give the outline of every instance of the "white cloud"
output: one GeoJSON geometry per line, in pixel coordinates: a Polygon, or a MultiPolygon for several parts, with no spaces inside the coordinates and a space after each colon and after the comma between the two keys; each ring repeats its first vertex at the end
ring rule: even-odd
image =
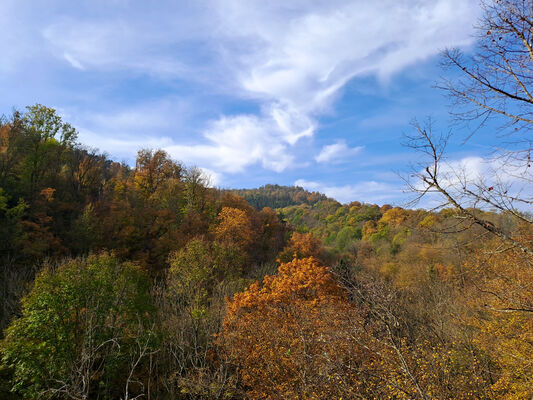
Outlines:
{"type": "Polygon", "coordinates": [[[81,70],[85,70],[85,68],[81,63],[80,61],[79,61],[74,57],[69,54],[70,53],[65,52],[63,56],[74,68],[81,70]]]}
{"type": "Polygon", "coordinates": [[[133,137],[129,134],[102,135],[101,133],[85,129],[80,129],[79,134],[79,141],[83,144],[92,148],[98,149],[109,154],[113,157],[119,157],[120,159],[133,164],[138,150],[145,148],[159,149],[164,148],[172,143],[172,138],[161,136],[137,136],[133,137]]]}
{"type": "Polygon", "coordinates": [[[207,168],[201,168],[201,170],[204,175],[206,180],[209,187],[218,187],[221,185],[222,181],[222,176],[221,174],[211,170],[207,168]]]}
{"type": "Polygon", "coordinates": [[[112,120],[118,122],[112,134],[103,135],[94,130],[88,129],[80,129],[80,141],[91,147],[95,147],[107,152],[116,157],[124,157],[127,161],[132,162],[137,151],[142,148],[160,148],[168,152],[172,158],[190,165],[198,165],[212,177],[212,185],[218,185],[222,180],[222,173],[235,173],[242,172],[247,168],[258,163],[264,168],[278,172],[282,171],[293,164],[293,157],[288,150],[288,145],[290,138],[283,137],[283,131],[271,136],[276,128],[274,122],[263,120],[253,115],[232,117],[226,117],[212,122],[201,136],[205,143],[189,145],[178,144],[175,140],[168,136],[157,136],[145,133],[141,136],[142,127],[157,128],[159,120],[157,115],[152,115],[155,125],[148,125],[147,121],[142,121],[140,127],[135,125],[135,121],[143,115],[127,111],[123,111],[115,115],[98,114],[94,116],[94,121],[107,123],[112,120]],[[132,135],[132,131],[137,134],[132,135]]]}
{"type": "MultiPolygon", "coordinates": [[[[80,141],[88,146],[98,148],[115,156],[124,157],[131,162],[140,148],[161,148],[167,151],[172,157],[189,165],[197,165],[211,171],[216,170],[227,173],[238,173],[255,164],[260,164],[263,168],[280,172],[293,165],[294,158],[289,151],[289,147],[302,137],[309,135],[310,131],[305,129],[308,121],[296,114],[277,109],[271,110],[271,114],[262,116],[242,115],[221,118],[207,123],[206,127],[198,133],[193,131],[183,138],[184,144],[171,137],[172,133],[185,129],[194,107],[190,104],[175,98],[169,98],[152,102],[142,103],[134,106],[101,112],[85,112],[81,110],[71,114],[62,109],[63,117],[80,127],[80,141]]],[[[217,185],[223,177],[218,174],[217,185]]]]}
{"type": "Polygon", "coordinates": [[[87,21],[71,18],[63,18],[45,27],[42,32],[43,36],[51,45],[57,56],[61,57],[76,69],[85,70],[91,69],[104,70],[125,70],[129,73],[134,72],[141,72],[156,76],[172,78],[185,75],[191,71],[173,55],[168,52],[168,37],[163,36],[161,32],[151,30],[145,31],[142,23],[134,20],[126,21],[119,18],[110,18],[96,21],[92,20],[87,21]],[[150,48],[162,48],[166,50],[153,52],[150,48]]]}
{"type": "MultiPolygon", "coordinates": [[[[214,121],[200,137],[205,143],[192,146],[172,145],[168,150],[199,163],[228,172],[237,172],[257,163],[265,168],[280,172],[294,164],[293,147],[303,138],[312,136],[316,130],[318,116],[329,110],[345,84],[351,79],[372,74],[385,81],[396,73],[438,53],[445,46],[466,46],[471,42],[470,31],[478,10],[476,0],[385,0],[374,2],[363,0],[272,1],[248,0],[222,0],[203,4],[189,3],[177,6],[171,2],[164,2],[157,8],[120,2],[106,6],[105,12],[92,19],[84,15],[63,17],[47,23],[41,32],[57,56],[78,70],[119,71],[143,73],[165,79],[181,78],[201,81],[213,87],[224,88],[229,95],[258,100],[261,110],[257,115],[243,114],[225,115],[214,121]]],[[[346,150],[340,143],[322,150],[316,161],[325,162],[346,150]]]]}
{"type": "MultiPolygon", "coordinates": [[[[274,132],[285,132],[277,138],[294,146],[301,137],[312,136],[316,128],[316,118],[329,109],[342,87],[354,77],[375,74],[383,80],[389,79],[393,74],[436,54],[445,46],[462,46],[471,43],[471,26],[477,12],[477,2],[461,0],[440,0],[429,2],[420,0],[404,1],[387,0],[378,2],[356,1],[317,1],[292,3],[253,1],[235,1],[220,2],[219,16],[221,25],[220,31],[227,41],[238,40],[243,43],[231,57],[233,76],[244,93],[254,96],[263,103],[262,120],[275,118],[274,132]],[[291,122],[297,115],[297,125],[284,123],[288,120],[277,116],[288,116],[291,122]]],[[[354,154],[357,150],[339,143],[323,149],[315,160],[322,162],[354,154]]],[[[275,140],[276,134],[269,129],[264,132],[275,140]]]]}
{"type": "Polygon", "coordinates": [[[318,191],[325,194],[329,197],[333,198],[342,203],[349,203],[353,201],[360,201],[377,204],[396,203],[401,196],[402,192],[400,188],[386,183],[374,181],[366,181],[353,184],[342,185],[338,186],[325,184],[320,182],[310,181],[300,179],[295,182],[296,185],[312,191],[318,191]]]}
{"type": "MultiPolygon", "coordinates": [[[[141,147],[163,147],[179,160],[226,173],[237,173],[256,166],[280,172],[302,163],[295,156],[295,148],[317,131],[319,116],[331,111],[345,84],[352,79],[372,75],[386,81],[397,73],[421,62],[447,46],[464,46],[471,43],[471,26],[478,13],[477,0],[383,0],[372,2],[365,0],[271,0],[222,0],[177,3],[161,0],[156,8],[148,2],[111,1],[97,0],[71,8],[66,1],[58,0],[44,5],[7,0],[0,3],[0,17],[5,33],[0,39],[0,49],[5,57],[0,62],[0,71],[12,72],[39,63],[45,71],[51,58],[86,74],[114,73],[113,79],[145,74],[172,85],[178,80],[204,84],[208,92],[253,101],[260,111],[233,112],[207,123],[204,131],[185,122],[182,117],[190,111],[177,98],[106,111],[69,109],[70,114],[78,116],[71,122],[80,127],[82,142],[130,159],[141,147]],[[179,142],[179,131],[187,125],[187,142],[179,142]]],[[[353,155],[359,150],[339,141],[322,149],[316,158],[316,162],[327,162],[353,155]]],[[[354,187],[349,185],[335,189],[346,197],[354,187]]],[[[6,75],[6,81],[18,82],[16,75],[6,75]]],[[[85,98],[89,95],[76,93],[76,99],[85,98]]]]}
{"type": "Polygon", "coordinates": [[[362,146],[358,146],[353,148],[348,147],[345,141],[340,140],[333,144],[324,146],[321,150],[319,154],[314,158],[318,163],[339,162],[349,157],[352,157],[361,151],[363,148],[362,146]]]}
{"type": "MultiPolygon", "coordinates": [[[[501,194],[505,192],[508,197],[506,201],[508,206],[512,205],[518,209],[530,211],[531,207],[521,202],[512,201],[512,198],[518,198],[529,201],[533,201],[533,190],[530,185],[533,180],[533,170],[525,164],[519,164],[513,165],[507,160],[499,158],[493,159],[476,156],[471,156],[440,163],[439,173],[441,185],[464,206],[474,206],[474,198],[465,194],[463,187],[477,193],[480,185],[485,188],[494,187],[491,191],[484,193],[497,203],[502,201],[501,194]]],[[[389,178],[384,181],[372,180],[343,185],[333,185],[323,182],[300,179],[295,182],[295,186],[300,186],[313,191],[318,191],[343,203],[358,201],[380,204],[388,203],[403,206],[412,206],[405,197],[407,188],[401,186],[401,182],[395,183],[389,178]]],[[[438,193],[430,192],[420,200],[417,206],[429,209],[441,206],[445,203],[446,199],[438,193]]],[[[491,208],[487,203],[476,202],[475,206],[491,208]]],[[[416,186],[417,190],[422,190],[426,187],[421,181],[416,186]]]]}
{"type": "Polygon", "coordinates": [[[207,165],[211,168],[231,173],[242,172],[245,168],[257,163],[261,164],[264,168],[280,172],[284,170],[292,164],[294,158],[288,153],[287,146],[291,138],[286,136],[284,132],[279,129],[274,121],[257,117],[252,115],[241,115],[234,117],[224,117],[211,123],[203,134],[207,143],[196,145],[172,145],[165,148],[172,156],[188,163],[197,163],[202,166],[207,165]]]}
{"type": "Polygon", "coordinates": [[[246,1],[222,1],[223,6],[220,11],[223,29],[227,36],[239,37],[249,43],[251,51],[237,55],[239,62],[237,75],[244,89],[274,100],[282,99],[309,112],[317,112],[326,107],[340,88],[353,77],[372,73],[386,79],[396,72],[438,53],[444,47],[454,45],[462,46],[471,42],[469,35],[477,12],[477,2],[461,0],[438,0],[430,2],[419,0],[404,1],[386,0],[376,2],[360,1],[314,1],[297,3],[290,7],[283,7],[281,2],[246,1]]]}
{"type": "MultiPolygon", "coordinates": [[[[506,208],[511,207],[530,210],[528,205],[515,199],[520,199],[533,202],[533,191],[531,184],[533,177],[533,171],[524,162],[514,164],[503,158],[484,158],[477,156],[470,156],[459,159],[441,162],[437,175],[441,186],[465,207],[483,207],[492,208],[488,203],[477,201],[475,196],[468,194],[465,190],[481,194],[495,203],[500,204],[506,208]]],[[[446,202],[445,198],[438,193],[428,193],[421,204],[427,207],[436,207],[446,202]]],[[[420,180],[415,187],[419,190],[423,190],[428,186],[420,180]]],[[[422,169],[419,174],[426,174],[422,169]]]]}
{"type": "Polygon", "coordinates": [[[193,103],[174,97],[170,97],[151,101],[147,101],[127,107],[120,107],[98,111],[90,111],[83,109],[67,110],[56,107],[64,120],[72,123],[79,131],[79,141],[85,145],[106,152],[115,157],[120,157],[130,163],[134,161],[138,150],[145,148],[165,148],[175,144],[172,134],[185,128],[193,112],[193,103]]]}
{"type": "Polygon", "coordinates": [[[89,125],[93,126],[105,132],[107,135],[115,133],[129,133],[130,135],[138,133],[146,135],[147,133],[156,134],[163,131],[182,129],[185,125],[188,118],[194,113],[192,100],[187,101],[176,97],[169,97],[152,101],[147,101],[127,107],[119,108],[97,112],[91,112],[87,113],[82,110],[75,116],[82,126],[89,125]]]}
{"type": "Polygon", "coordinates": [[[487,187],[495,185],[515,185],[521,182],[526,182],[528,186],[533,177],[531,171],[523,165],[513,165],[500,158],[484,158],[477,156],[470,156],[459,159],[440,162],[438,174],[441,185],[447,189],[461,191],[464,186],[468,187],[474,185],[482,184],[487,187]]]}

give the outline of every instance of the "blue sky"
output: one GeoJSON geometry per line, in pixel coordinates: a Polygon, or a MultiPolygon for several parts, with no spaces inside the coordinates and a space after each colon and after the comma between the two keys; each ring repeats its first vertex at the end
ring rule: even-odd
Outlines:
{"type": "MultiPolygon", "coordinates": [[[[432,116],[441,129],[448,129],[448,107],[442,93],[431,87],[443,72],[438,68],[439,52],[447,47],[459,47],[468,52],[474,43],[472,26],[480,14],[476,0],[327,0],[258,1],[254,0],[166,1],[91,0],[87,1],[1,0],[0,23],[4,30],[0,38],[0,110],[5,113],[37,102],[55,108],[80,131],[80,142],[108,153],[112,157],[132,164],[139,148],[163,148],[175,159],[203,168],[210,175],[213,185],[224,187],[256,187],[267,183],[294,184],[321,191],[343,202],[356,201],[401,204],[407,199],[396,171],[404,171],[418,156],[401,145],[403,133],[408,132],[411,119],[432,116]]],[[[458,146],[465,134],[460,130],[451,147],[451,163],[478,165],[485,151],[486,138],[474,138],[465,146],[458,146]]]]}

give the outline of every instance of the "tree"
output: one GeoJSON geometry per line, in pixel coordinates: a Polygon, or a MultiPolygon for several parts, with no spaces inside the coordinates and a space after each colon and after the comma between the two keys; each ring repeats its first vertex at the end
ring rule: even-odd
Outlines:
{"type": "Polygon", "coordinates": [[[486,367],[493,396],[506,399],[531,397],[531,363],[527,354],[531,353],[531,326],[533,319],[531,300],[531,269],[533,265],[533,248],[531,240],[533,220],[528,212],[533,204],[531,157],[531,132],[533,128],[533,7],[530,0],[492,0],[482,2],[483,16],[477,27],[478,39],[473,56],[468,56],[455,49],[444,52],[444,64],[460,77],[455,79],[444,79],[439,86],[449,95],[453,102],[452,114],[457,121],[476,124],[466,139],[483,133],[497,125],[502,139],[499,143],[493,143],[494,150],[480,175],[475,175],[465,167],[457,167],[446,161],[446,146],[450,135],[433,133],[431,120],[424,124],[414,123],[415,133],[408,137],[408,145],[427,156],[426,161],[415,167],[409,185],[418,195],[417,199],[429,193],[437,193],[443,201],[439,207],[451,207],[458,221],[453,231],[469,231],[472,235],[481,228],[483,235],[476,234],[475,240],[484,244],[481,255],[475,253],[467,263],[463,276],[473,287],[464,318],[471,326],[461,328],[472,335],[474,344],[489,356],[491,361],[486,367]],[[488,209],[499,211],[498,217],[484,212],[488,209]]]}
{"type": "Polygon", "coordinates": [[[462,371],[446,371],[447,361],[443,356],[444,382],[434,382],[436,370],[434,364],[439,354],[429,342],[410,343],[402,329],[403,321],[401,298],[393,292],[385,290],[375,281],[355,282],[343,287],[326,267],[320,265],[315,258],[302,258],[280,265],[277,275],[265,277],[262,284],[254,283],[243,292],[237,294],[228,302],[222,331],[217,340],[236,368],[247,397],[253,399],[277,398],[294,399],[366,398],[370,399],[393,398],[427,399],[432,398],[472,398],[472,384],[468,380],[457,389],[445,391],[462,371]]]}
{"type": "Polygon", "coordinates": [[[529,0],[492,0],[483,2],[484,15],[477,27],[478,39],[473,56],[466,56],[457,50],[447,50],[444,54],[444,64],[459,74],[458,79],[444,79],[439,86],[447,92],[453,101],[453,114],[459,121],[478,122],[478,127],[470,132],[470,137],[480,129],[493,129],[486,122],[495,118],[508,137],[505,142],[494,144],[493,156],[487,162],[482,176],[475,176],[471,172],[446,162],[445,151],[449,134],[437,135],[432,131],[431,120],[424,124],[414,123],[415,133],[407,137],[409,146],[426,155],[427,161],[416,166],[413,175],[415,182],[410,180],[409,185],[420,197],[430,192],[438,192],[444,200],[440,207],[450,206],[456,209],[460,217],[469,223],[478,225],[506,242],[511,246],[520,248],[529,257],[533,256],[533,248],[522,240],[518,240],[506,229],[485,219],[475,210],[481,208],[494,209],[509,215],[518,223],[533,224],[533,220],[523,212],[533,204],[533,195],[529,189],[533,178],[531,166],[531,145],[530,133],[533,126],[533,9],[529,0]]]}
{"type": "Polygon", "coordinates": [[[240,266],[243,255],[233,249],[216,242],[212,242],[199,238],[194,238],[180,251],[172,253],[169,258],[170,268],[168,272],[165,287],[161,289],[158,303],[164,340],[162,347],[163,351],[157,358],[161,368],[164,384],[173,396],[178,397],[178,393],[187,394],[193,398],[217,399],[225,398],[224,393],[231,389],[232,381],[225,364],[219,359],[218,368],[211,362],[218,350],[213,343],[213,335],[219,332],[224,308],[224,297],[233,294],[235,285],[231,279],[235,277],[235,265],[240,266]]]}
{"type": "MultiPolygon", "coordinates": [[[[454,115],[463,120],[477,120],[482,123],[493,117],[503,117],[504,126],[513,128],[514,132],[524,133],[524,139],[532,128],[533,120],[532,110],[533,102],[533,76],[532,72],[533,62],[533,9],[530,0],[487,0],[482,2],[484,14],[477,27],[477,47],[473,56],[466,56],[456,49],[444,51],[444,66],[459,71],[461,77],[456,80],[444,79],[439,86],[449,93],[458,108],[454,115]]],[[[520,157],[528,155],[520,153],[520,157]]]]}
{"type": "Polygon", "coordinates": [[[101,193],[106,160],[105,156],[96,154],[96,152],[75,148],[70,154],[68,162],[69,170],[70,174],[69,179],[72,184],[72,188],[78,195],[85,194],[90,195],[95,201],[101,193]]]}
{"type": "Polygon", "coordinates": [[[241,293],[237,293],[228,303],[223,325],[223,331],[217,341],[236,365],[248,398],[254,399],[273,398],[295,399],[300,398],[337,398],[343,395],[347,398],[353,398],[358,389],[357,378],[344,363],[359,349],[352,345],[346,331],[350,313],[345,294],[326,267],[321,266],[314,258],[304,258],[280,265],[277,276],[266,276],[262,285],[256,282],[241,293]]]}
{"type": "Polygon", "coordinates": [[[288,244],[287,245],[280,254],[279,257],[282,262],[287,262],[297,257],[298,259],[311,257],[320,258],[322,251],[322,242],[310,233],[305,233],[293,232],[288,244]]]}
{"type": "MultiPolygon", "coordinates": [[[[476,330],[475,343],[493,359],[493,380],[491,388],[498,396],[505,399],[526,398],[533,396],[533,361],[530,356],[533,352],[533,276],[531,266],[518,249],[512,251],[496,252],[490,250],[499,244],[490,242],[485,245],[490,251],[476,253],[466,265],[466,272],[477,290],[464,301],[476,311],[467,316],[466,321],[476,330]]],[[[527,239],[531,241],[531,230],[527,239]]]]}
{"type": "Polygon", "coordinates": [[[155,192],[160,185],[167,180],[172,179],[181,180],[184,170],[183,166],[171,160],[166,152],[162,150],[158,150],[154,151],[149,149],[143,149],[138,152],[136,163],[135,182],[138,187],[149,195],[155,192]]]}
{"type": "Polygon", "coordinates": [[[209,177],[199,168],[193,167],[188,169],[185,175],[185,186],[187,202],[187,206],[186,207],[188,212],[199,212],[203,211],[206,204],[206,196],[207,188],[209,185],[209,177]]]}
{"type": "Polygon", "coordinates": [[[0,117],[0,186],[4,188],[13,185],[17,178],[17,170],[20,166],[21,161],[24,155],[23,148],[25,147],[23,129],[23,122],[21,112],[14,112],[10,118],[0,117]]]}
{"type": "Polygon", "coordinates": [[[141,367],[139,357],[145,356],[153,341],[153,334],[150,328],[149,314],[152,310],[146,277],[137,266],[130,263],[120,263],[111,255],[103,254],[66,262],[56,268],[46,267],[36,278],[33,288],[23,300],[22,316],[12,322],[0,347],[3,364],[13,371],[13,390],[19,392],[26,398],[64,398],[84,400],[101,396],[115,396],[119,388],[126,387],[142,393],[143,385],[139,383],[131,385],[141,367]],[[139,361],[130,364],[131,359],[139,361]]]}
{"type": "Polygon", "coordinates": [[[23,122],[27,138],[30,151],[26,160],[26,178],[28,181],[29,199],[31,203],[35,196],[38,185],[45,174],[50,172],[60,159],[63,149],[70,148],[74,145],[77,138],[77,132],[70,124],[63,122],[61,118],[54,109],[46,107],[37,103],[36,105],[27,107],[27,111],[23,115],[23,122]]]}
{"type": "Polygon", "coordinates": [[[254,234],[250,218],[245,211],[235,208],[227,207],[223,207],[218,216],[218,223],[215,229],[215,235],[216,239],[223,243],[230,245],[235,246],[243,251],[247,250],[249,245],[254,239],[254,234]]]}
{"type": "Polygon", "coordinates": [[[262,225],[263,232],[258,243],[255,247],[261,251],[256,252],[256,259],[262,262],[273,260],[282,248],[285,242],[284,237],[285,237],[286,227],[281,221],[277,213],[272,208],[265,207],[259,214],[259,218],[262,225]]]}

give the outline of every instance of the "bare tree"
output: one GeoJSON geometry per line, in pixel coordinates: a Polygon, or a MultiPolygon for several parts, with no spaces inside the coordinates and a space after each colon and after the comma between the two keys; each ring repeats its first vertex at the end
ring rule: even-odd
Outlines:
{"type": "Polygon", "coordinates": [[[477,120],[482,124],[490,117],[503,117],[503,126],[512,127],[514,132],[529,134],[533,126],[533,5],[530,0],[486,0],[481,2],[484,14],[476,27],[478,40],[475,53],[471,56],[466,56],[458,49],[451,49],[444,52],[443,66],[460,72],[460,79],[443,79],[439,87],[447,91],[456,105],[454,116],[461,120],[477,120]]]}
{"type": "MultiPolygon", "coordinates": [[[[159,350],[154,350],[152,341],[154,340],[155,334],[155,324],[154,322],[148,330],[141,321],[139,321],[137,334],[136,335],[136,348],[129,354],[130,360],[129,370],[125,385],[123,400],[135,400],[147,396],[148,400],[150,399],[150,381],[148,381],[147,389],[142,381],[135,378],[135,374],[136,370],[147,357],[151,358],[159,350]],[[137,385],[142,390],[139,390],[137,395],[131,397],[131,385],[137,385]]],[[[150,369],[148,373],[150,379],[152,372],[151,368],[153,363],[150,363],[150,369]]]]}
{"type": "Polygon", "coordinates": [[[526,241],[486,218],[480,210],[495,210],[511,217],[515,225],[521,225],[533,228],[533,220],[528,214],[533,208],[533,192],[531,185],[533,178],[531,155],[531,132],[533,128],[533,2],[529,0],[487,0],[482,2],[483,16],[476,27],[478,39],[473,55],[466,55],[456,49],[446,50],[443,55],[444,66],[453,70],[459,78],[443,78],[438,87],[446,91],[452,101],[452,115],[456,122],[476,123],[465,140],[475,134],[480,135],[495,125],[486,123],[492,119],[499,124],[499,143],[491,143],[493,150],[476,172],[471,166],[446,160],[445,152],[450,134],[436,135],[432,132],[431,120],[424,124],[414,123],[414,134],[407,135],[407,145],[426,156],[422,162],[415,166],[408,182],[409,189],[417,194],[415,201],[431,192],[438,193],[443,201],[437,207],[454,207],[466,225],[476,224],[505,241],[510,247],[518,248],[529,257],[533,256],[533,247],[526,241]]]}
{"type": "Polygon", "coordinates": [[[533,224],[527,215],[517,210],[507,194],[510,187],[501,185],[498,189],[484,182],[482,177],[472,183],[468,176],[468,171],[454,169],[445,163],[443,157],[447,142],[448,135],[434,136],[430,122],[423,126],[414,122],[415,135],[407,136],[408,146],[427,156],[430,161],[421,168],[416,169],[411,175],[411,179],[407,179],[408,188],[417,194],[415,202],[429,193],[439,193],[444,201],[438,204],[436,208],[450,206],[456,209],[459,217],[464,221],[466,226],[477,225],[508,243],[512,247],[516,247],[529,256],[533,256],[533,249],[526,243],[484,217],[478,206],[490,206],[500,211],[507,212],[521,222],[533,224]]]}

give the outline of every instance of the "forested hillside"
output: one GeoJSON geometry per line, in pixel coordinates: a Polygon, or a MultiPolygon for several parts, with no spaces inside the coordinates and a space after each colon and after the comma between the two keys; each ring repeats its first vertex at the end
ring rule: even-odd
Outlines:
{"type": "MultiPolygon", "coordinates": [[[[258,211],[238,195],[206,187],[201,172],[170,159],[164,151],[140,150],[134,169],[77,145],[76,131],[51,109],[37,105],[2,120],[1,186],[2,272],[2,344],[1,391],[3,398],[130,398],[141,395],[157,398],[267,398],[278,392],[281,398],[480,398],[527,398],[531,395],[532,283],[528,255],[504,242],[480,224],[473,225],[457,210],[446,208],[441,211],[412,210],[354,202],[344,205],[316,194],[274,186],[266,187],[268,193],[296,193],[302,204],[258,211]]],[[[497,227],[527,248],[531,244],[532,226],[506,212],[471,211],[477,218],[497,227]]]]}
{"type": "Polygon", "coordinates": [[[445,81],[441,85],[458,105],[469,109],[454,116],[468,122],[483,120],[470,135],[478,134],[490,118],[496,118],[512,146],[495,148],[492,172],[472,180],[465,169],[451,170],[446,161],[448,135],[433,133],[431,123],[414,125],[406,140],[419,162],[404,181],[419,201],[431,196],[431,209],[416,206],[405,208],[352,201],[347,205],[302,188],[267,185],[258,189],[224,190],[209,187],[201,170],[174,160],[163,150],[139,149],[134,167],[119,163],[78,142],[78,132],[53,109],[37,103],[0,119],[0,399],[106,400],[249,399],[533,399],[533,221],[531,215],[531,128],[533,124],[533,11],[530,2],[520,0],[487,2],[478,29],[482,36],[473,56],[447,51],[443,59],[463,79],[445,81]]]}
{"type": "Polygon", "coordinates": [[[279,208],[295,205],[306,204],[312,205],[323,200],[327,200],[326,196],[317,192],[310,192],[300,187],[292,186],[282,186],[269,184],[256,189],[238,189],[229,191],[244,198],[252,206],[259,210],[263,209],[264,207],[279,208]]]}
{"type": "Polygon", "coordinates": [[[36,105],[2,119],[0,165],[1,292],[0,326],[4,337],[2,373],[4,391],[11,386],[25,398],[42,396],[120,396],[125,378],[132,379],[132,391],[139,395],[144,389],[136,374],[144,375],[149,353],[163,355],[162,346],[169,346],[159,367],[171,368],[157,373],[162,381],[153,387],[173,394],[181,376],[168,380],[180,370],[190,373],[206,363],[206,353],[212,346],[212,335],[217,331],[223,299],[264,274],[275,270],[275,258],[284,245],[288,230],[271,208],[257,211],[240,197],[207,187],[201,171],[171,160],[163,151],[139,150],[135,168],[115,162],[76,143],[76,129],[63,122],[53,109],[36,105]],[[131,367],[129,357],[139,357],[139,367],[131,367]],[[146,354],[138,354],[137,346],[145,346],[146,354]],[[166,329],[173,339],[167,343],[164,339],[166,329]],[[184,354],[176,354],[173,346],[179,346],[184,354]],[[165,312],[165,323],[157,314],[165,312]],[[73,320],[62,319],[66,312],[73,320]]]}

